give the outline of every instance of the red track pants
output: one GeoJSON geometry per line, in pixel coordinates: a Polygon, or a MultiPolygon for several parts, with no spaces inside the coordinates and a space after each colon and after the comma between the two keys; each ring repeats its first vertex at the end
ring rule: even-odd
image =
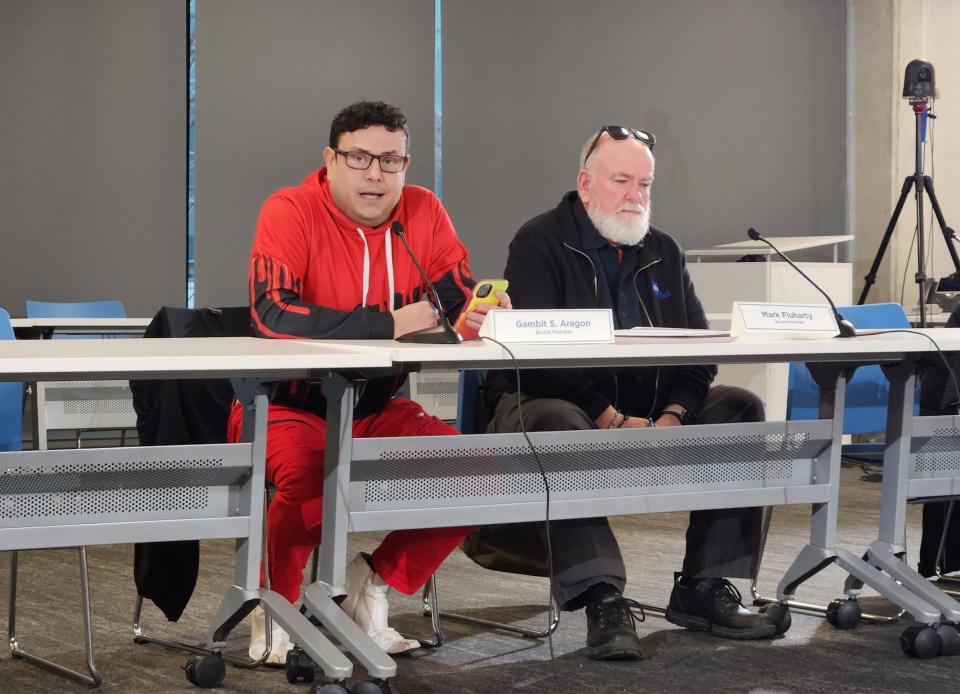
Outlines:
{"type": "MultiPolygon", "coordinates": [[[[320,544],[321,536],[324,451],[326,442],[326,421],[301,409],[270,405],[267,443],[266,480],[277,489],[267,512],[267,538],[271,583],[271,588],[294,603],[299,597],[305,564],[314,548],[320,544]]],[[[376,571],[390,586],[407,594],[416,592],[473,528],[447,528],[392,531],[372,554],[376,571]]],[[[458,434],[456,430],[442,421],[425,413],[420,406],[406,399],[394,398],[381,412],[353,422],[354,438],[458,434]]],[[[239,441],[242,427],[242,409],[236,402],[229,417],[228,431],[229,441],[239,441]]]]}

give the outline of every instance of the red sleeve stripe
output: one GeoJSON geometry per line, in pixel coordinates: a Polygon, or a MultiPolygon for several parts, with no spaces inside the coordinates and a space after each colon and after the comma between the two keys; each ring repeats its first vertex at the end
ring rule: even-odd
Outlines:
{"type": "Polygon", "coordinates": [[[258,290],[263,294],[271,295],[271,303],[282,310],[303,315],[308,314],[309,310],[304,307],[293,306],[280,300],[276,287],[276,275],[274,279],[273,288],[269,288],[267,281],[271,268],[277,266],[267,257],[262,256],[251,259],[251,266],[249,274],[250,280],[249,285],[251,318],[258,333],[266,337],[282,339],[295,339],[300,336],[279,333],[267,327],[263,322],[257,309],[258,303],[258,290]]]}
{"type": "Polygon", "coordinates": [[[295,291],[293,278],[285,266],[275,262],[271,262],[273,269],[273,276],[269,293],[274,303],[284,311],[300,315],[309,315],[310,311],[307,307],[292,304],[283,300],[279,293],[279,289],[286,289],[291,291],[295,291]],[[284,278],[291,278],[289,286],[285,286],[284,278]]]}
{"type": "Polygon", "coordinates": [[[467,280],[475,282],[469,272],[469,269],[464,262],[459,262],[453,272],[454,281],[468,300],[472,293],[472,286],[467,286],[466,281],[467,280]]]}

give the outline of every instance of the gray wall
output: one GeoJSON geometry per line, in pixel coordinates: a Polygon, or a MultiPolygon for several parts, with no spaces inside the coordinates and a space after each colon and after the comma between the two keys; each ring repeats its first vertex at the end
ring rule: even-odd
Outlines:
{"type": "Polygon", "coordinates": [[[330,121],[340,108],[359,99],[384,99],[402,107],[410,120],[412,159],[407,181],[433,188],[433,0],[290,0],[266,3],[261,0],[197,0],[197,129],[196,306],[246,304],[246,268],[258,211],[265,198],[278,187],[298,184],[307,173],[322,166],[322,150],[328,139],[330,121]]]}
{"type": "Polygon", "coordinates": [[[3,230],[0,281],[0,305],[14,315],[22,315],[24,299],[59,300],[123,299],[130,315],[151,314],[161,304],[185,305],[185,175],[186,13],[184,3],[147,0],[3,0],[0,4],[0,217],[3,230]]]}
{"type": "MultiPolygon", "coordinates": [[[[616,123],[648,128],[658,134],[654,220],[689,247],[738,240],[750,224],[771,235],[845,232],[845,3],[838,0],[605,0],[591,4],[569,0],[444,1],[443,194],[454,222],[471,251],[476,275],[501,275],[508,242],[521,222],[552,206],[573,184],[580,143],[601,124],[616,123]]],[[[0,202],[5,230],[0,304],[18,315],[27,296],[44,299],[122,297],[132,315],[150,313],[158,305],[184,302],[185,232],[185,3],[147,0],[4,0],[0,8],[0,202]]],[[[258,208],[273,189],[298,182],[320,163],[331,117],[345,104],[366,97],[397,102],[410,116],[413,160],[408,181],[433,187],[433,0],[284,0],[198,0],[196,304],[220,305],[245,303],[245,268],[258,208]]]]}
{"type": "Polygon", "coordinates": [[[672,0],[604,0],[592,4],[574,0],[489,0],[482,2],[444,2],[443,194],[449,213],[471,251],[475,275],[501,276],[506,256],[506,246],[521,223],[556,204],[563,192],[574,188],[579,151],[585,139],[604,124],[624,124],[651,130],[657,135],[654,223],[675,235],[687,249],[743,239],[750,225],[771,236],[845,233],[845,3],[834,0],[672,0]]]}

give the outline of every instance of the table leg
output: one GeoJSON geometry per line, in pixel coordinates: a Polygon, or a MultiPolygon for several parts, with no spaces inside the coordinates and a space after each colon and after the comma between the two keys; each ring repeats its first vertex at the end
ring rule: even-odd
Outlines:
{"type": "Polygon", "coordinates": [[[290,635],[292,641],[313,659],[328,677],[336,680],[350,678],[354,667],[347,657],[332,643],[296,608],[284,597],[275,592],[263,589],[251,590],[235,585],[229,588],[222,599],[208,635],[208,646],[213,649],[223,647],[227,636],[233,628],[237,626],[258,603],[270,617],[290,635]]]}
{"type": "Polygon", "coordinates": [[[396,675],[396,662],[380,648],[339,606],[331,596],[328,585],[318,582],[308,586],[304,593],[304,604],[310,613],[320,621],[330,632],[364,667],[370,676],[379,679],[388,679],[396,675]]]}
{"type": "MultiPolygon", "coordinates": [[[[899,606],[905,609],[921,622],[932,624],[938,621],[940,612],[928,602],[907,589],[863,559],[849,552],[836,548],[836,533],[839,498],[839,480],[844,406],[847,375],[840,366],[811,365],[811,371],[820,386],[819,418],[833,419],[833,440],[829,452],[815,464],[815,475],[819,479],[825,476],[830,480],[831,494],[828,502],[813,505],[812,511],[810,543],[804,547],[778,585],[778,597],[781,601],[792,600],[798,586],[827,566],[835,564],[862,583],[870,586],[899,606]]],[[[891,393],[891,411],[895,410],[894,394],[891,393]]]]}
{"type": "Polygon", "coordinates": [[[277,593],[259,586],[260,563],[263,546],[263,503],[268,411],[268,399],[265,391],[252,381],[234,381],[234,390],[244,406],[243,440],[252,443],[252,472],[250,478],[238,493],[238,512],[250,517],[249,537],[238,539],[235,555],[235,584],[227,590],[211,623],[207,641],[211,649],[223,648],[227,636],[249,613],[258,603],[263,607],[267,615],[284,629],[295,643],[320,666],[326,676],[336,680],[350,678],[353,664],[297,609],[285,598],[277,593]]]}
{"type": "Polygon", "coordinates": [[[337,373],[324,381],[323,387],[327,402],[327,432],[324,471],[322,538],[320,552],[320,581],[328,586],[332,598],[344,595],[349,517],[348,509],[351,461],[352,457],[352,423],[354,399],[354,385],[337,373]]]}
{"type": "Polygon", "coordinates": [[[909,364],[899,364],[884,369],[890,384],[890,413],[888,417],[884,455],[879,537],[868,548],[866,558],[870,564],[894,578],[912,592],[934,606],[948,622],[960,623],[960,604],[905,563],[906,550],[905,545],[907,499],[911,458],[911,441],[913,433],[913,408],[915,397],[916,376],[914,367],[909,364]]]}
{"type": "Polygon", "coordinates": [[[48,447],[47,432],[44,415],[45,409],[45,388],[43,383],[39,381],[35,381],[31,384],[30,393],[32,434],[34,450],[46,450],[48,447]]]}
{"type": "Polygon", "coordinates": [[[327,443],[325,453],[325,472],[322,535],[319,572],[319,580],[306,588],[304,595],[304,605],[365,668],[372,677],[386,679],[396,675],[396,663],[340,609],[337,599],[345,595],[345,583],[349,506],[350,468],[352,457],[352,419],[354,400],[354,385],[340,375],[334,375],[324,381],[324,391],[327,401],[327,443]]]}

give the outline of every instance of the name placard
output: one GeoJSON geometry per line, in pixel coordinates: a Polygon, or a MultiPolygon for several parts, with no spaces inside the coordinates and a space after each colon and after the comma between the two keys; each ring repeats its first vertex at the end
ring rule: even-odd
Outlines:
{"type": "Polygon", "coordinates": [[[839,331],[833,311],[828,305],[792,304],[778,304],[743,302],[734,302],[731,315],[731,336],[760,336],[767,335],[772,337],[806,339],[824,339],[838,335],[839,331]]]}
{"type": "Polygon", "coordinates": [[[511,310],[495,310],[488,312],[479,332],[481,337],[488,337],[507,343],[614,343],[612,310],[608,309],[515,309],[511,310]]]}

